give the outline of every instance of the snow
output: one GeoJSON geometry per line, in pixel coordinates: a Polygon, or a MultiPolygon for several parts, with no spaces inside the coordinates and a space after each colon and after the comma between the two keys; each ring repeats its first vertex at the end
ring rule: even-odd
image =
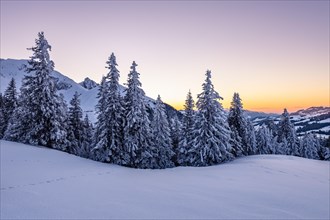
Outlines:
{"type": "Polygon", "coordinates": [[[318,123],[330,123],[330,118],[329,118],[322,120],[318,121],[318,123]]]}
{"type": "Polygon", "coordinates": [[[1,159],[1,188],[0,219],[7,219],[99,219],[103,218],[110,219],[221,219],[326,219],[330,218],[329,185],[330,162],[313,160],[289,156],[271,155],[251,156],[238,159],[232,162],[216,166],[199,168],[195,167],[183,167],[161,170],[142,170],[101,163],[81,158],[51,149],[31,146],[5,141],[0,141],[1,159]]]}

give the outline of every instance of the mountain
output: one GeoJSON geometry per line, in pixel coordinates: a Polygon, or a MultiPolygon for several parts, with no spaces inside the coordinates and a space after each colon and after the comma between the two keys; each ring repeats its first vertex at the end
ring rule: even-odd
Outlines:
{"type": "Polygon", "coordinates": [[[85,88],[89,90],[90,90],[98,86],[99,86],[99,84],[87,77],[83,80],[85,81],[83,81],[78,84],[85,88]]]}
{"type": "MultiPolygon", "coordinates": [[[[91,121],[97,121],[94,113],[97,102],[96,96],[98,92],[98,88],[94,88],[89,90],[83,87],[71,79],[67,77],[59,72],[55,70],[50,74],[54,77],[58,79],[57,84],[57,88],[59,89],[59,93],[62,93],[66,102],[69,103],[73,96],[76,91],[82,95],[80,96],[81,102],[81,106],[84,112],[87,113],[91,121]]],[[[14,78],[16,82],[16,86],[18,91],[22,84],[23,77],[27,74],[24,70],[24,65],[28,65],[27,60],[2,59],[0,61],[0,78],[1,86],[0,92],[3,93],[7,87],[10,80],[14,78]]]]}
{"type": "MultiPolygon", "coordinates": [[[[80,96],[81,102],[81,107],[86,115],[88,113],[89,118],[92,122],[96,122],[95,107],[98,101],[96,97],[99,90],[99,85],[91,79],[87,78],[81,83],[77,83],[68,77],[55,70],[50,74],[54,77],[58,79],[57,83],[57,87],[60,93],[62,93],[66,102],[69,103],[73,96],[76,91],[82,95],[80,96]]],[[[0,59],[0,92],[3,93],[6,89],[12,77],[15,79],[18,91],[21,86],[23,77],[27,74],[24,70],[24,65],[28,65],[27,60],[4,59],[0,59]]],[[[165,104],[167,113],[170,116],[174,114],[178,115],[179,118],[182,114],[169,105],[165,104]]],[[[152,110],[155,105],[155,100],[149,97],[145,97],[149,111],[152,116],[152,110]]],[[[120,85],[119,89],[122,96],[125,94],[125,87],[120,85]]]]}
{"type": "Polygon", "coordinates": [[[282,155],[260,155],[243,157],[229,163],[207,167],[179,167],[162,170],[148,170],[128,168],[89,160],[52,149],[5,141],[0,141],[1,152],[0,157],[1,188],[0,219],[329,219],[330,196],[329,185],[329,162],[282,155]]]}
{"type": "Polygon", "coordinates": [[[309,108],[300,110],[296,112],[290,114],[290,117],[293,122],[294,123],[297,130],[298,136],[299,134],[301,135],[307,132],[309,133],[312,132],[317,134],[320,136],[326,137],[330,136],[330,107],[311,107],[309,108]]]}
{"type": "MultiPolygon", "coordinates": [[[[303,109],[299,110],[290,114],[290,118],[294,125],[296,129],[298,136],[302,136],[306,133],[314,133],[322,137],[326,138],[330,136],[330,107],[309,107],[311,108],[303,109]]],[[[266,115],[261,114],[256,117],[251,117],[255,127],[259,127],[260,125],[269,123],[271,121],[278,123],[281,119],[281,115],[276,115],[274,114],[266,115]]]]}
{"type": "Polygon", "coordinates": [[[280,115],[273,113],[258,112],[256,111],[244,110],[244,114],[249,118],[253,120],[253,119],[258,118],[276,117],[277,117],[280,115]]]}
{"type": "Polygon", "coordinates": [[[310,107],[310,108],[298,110],[297,112],[291,113],[291,116],[295,116],[310,117],[314,117],[327,114],[330,114],[330,107],[310,107]]]}

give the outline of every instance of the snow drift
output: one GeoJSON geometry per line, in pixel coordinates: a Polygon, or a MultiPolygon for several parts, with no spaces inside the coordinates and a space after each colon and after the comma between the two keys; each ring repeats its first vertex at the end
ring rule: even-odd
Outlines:
{"type": "Polygon", "coordinates": [[[1,159],[1,194],[0,219],[20,218],[29,219],[69,219],[73,218],[80,219],[121,218],[140,219],[232,219],[236,218],[245,219],[329,219],[329,182],[330,163],[325,161],[319,161],[289,156],[272,155],[252,156],[241,158],[229,163],[216,166],[199,168],[195,167],[183,167],[161,170],[139,170],[91,161],[51,149],[31,146],[5,141],[0,141],[1,159]]]}

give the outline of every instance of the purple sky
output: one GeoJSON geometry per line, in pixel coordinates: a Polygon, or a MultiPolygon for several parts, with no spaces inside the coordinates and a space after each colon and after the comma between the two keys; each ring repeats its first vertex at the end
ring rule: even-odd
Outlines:
{"type": "Polygon", "coordinates": [[[121,74],[120,82],[125,83],[132,60],[137,61],[143,87],[148,96],[156,98],[159,93],[163,100],[178,107],[182,105],[190,88],[195,98],[200,91],[206,69],[211,69],[216,90],[224,97],[224,106],[228,107],[234,92],[239,92],[247,109],[278,112],[287,107],[291,110],[316,105],[329,105],[329,1],[195,1],[164,1],[160,2],[142,1],[28,1],[1,1],[1,58],[13,58],[26,59],[32,54],[25,48],[33,46],[38,31],[44,31],[46,37],[53,48],[51,55],[56,69],[78,82],[88,76],[98,82],[107,71],[104,67],[107,59],[111,52],[115,53],[121,74]]]}

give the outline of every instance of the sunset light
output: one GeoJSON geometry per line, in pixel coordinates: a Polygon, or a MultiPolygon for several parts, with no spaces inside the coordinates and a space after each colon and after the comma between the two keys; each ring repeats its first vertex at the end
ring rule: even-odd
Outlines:
{"type": "Polygon", "coordinates": [[[129,1],[67,1],[1,1],[1,58],[11,58],[28,59],[30,53],[25,48],[30,47],[37,32],[44,31],[53,48],[50,54],[55,63],[55,69],[80,83],[87,76],[98,83],[107,72],[105,62],[112,52],[116,53],[121,84],[125,83],[131,62],[135,60],[139,65],[143,87],[147,95],[155,100],[159,93],[165,102],[172,105],[178,109],[182,109],[185,97],[190,88],[194,99],[200,93],[205,71],[211,69],[216,90],[224,97],[223,106],[228,109],[234,92],[239,92],[247,109],[269,112],[280,112],[286,107],[291,111],[312,106],[329,106],[329,1],[323,1],[185,1],[162,1],[158,2],[144,1],[133,2],[129,1]]]}

